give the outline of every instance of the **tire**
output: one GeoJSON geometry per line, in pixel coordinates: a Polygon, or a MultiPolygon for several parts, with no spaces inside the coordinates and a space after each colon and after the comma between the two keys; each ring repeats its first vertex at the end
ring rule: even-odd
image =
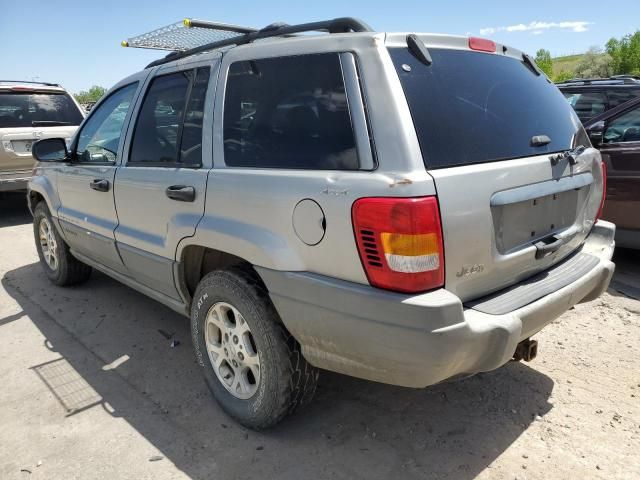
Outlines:
{"type": "Polygon", "coordinates": [[[48,208],[45,202],[39,202],[34,209],[34,234],[36,246],[42,267],[50,281],[59,286],[68,286],[84,282],[90,277],[92,269],[78,260],[70,253],[69,248],[60,235],[53,222],[48,208]],[[51,254],[55,255],[55,261],[51,260],[51,254]]]}
{"type": "Polygon", "coordinates": [[[319,372],[305,360],[301,353],[300,346],[285,328],[267,294],[254,273],[236,269],[225,271],[214,271],[205,276],[197,287],[192,304],[191,319],[192,338],[198,363],[202,368],[206,382],[214,397],[225,412],[241,424],[249,428],[259,430],[274,426],[285,417],[310,401],[315,393],[319,372]],[[234,332],[247,328],[251,330],[235,346],[234,332]],[[230,317],[236,326],[229,329],[220,328],[213,319],[228,325],[230,317]],[[234,387],[236,378],[242,378],[247,391],[234,387]],[[251,349],[260,365],[249,366],[251,349]],[[228,342],[222,342],[226,332],[231,333],[228,342]],[[216,358],[223,360],[215,366],[216,350],[221,355],[216,358]],[[230,344],[235,352],[224,353],[230,344]],[[234,367],[229,363],[237,360],[238,364],[234,367]],[[240,358],[243,351],[247,356],[240,358]]]}

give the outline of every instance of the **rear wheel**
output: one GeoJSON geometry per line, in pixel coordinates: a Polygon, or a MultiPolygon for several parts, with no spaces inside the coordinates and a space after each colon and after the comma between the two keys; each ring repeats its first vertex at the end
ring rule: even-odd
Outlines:
{"type": "Polygon", "coordinates": [[[72,285],[86,281],[90,276],[92,269],[75,258],[70,252],[68,247],[56,229],[47,206],[44,202],[39,202],[35,208],[34,213],[34,233],[36,245],[41,264],[48,278],[55,284],[61,286],[72,285]]]}
{"type": "Polygon", "coordinates": [[[202,366],[205,379],[213,395],[224,410],[241,424],[254,429],[261,429],[273,426],[312,398],[317,384],[318,370],[306,362],[295,339],[287,332],[266,292],[253,274],[239,270],[212,272],[204,277],[197,288],[192,306],[191,321],[193,340],[198,362],[202,366]]]}

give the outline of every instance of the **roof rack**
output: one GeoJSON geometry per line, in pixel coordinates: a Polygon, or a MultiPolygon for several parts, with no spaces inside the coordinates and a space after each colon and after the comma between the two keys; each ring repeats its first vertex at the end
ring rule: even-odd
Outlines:
{"type": "Polygon", "coordinates": [[[236,46],[271,37],[288,36],[304,32],[321,31],[332,33],[363,32],[373,31],[367,24],[357,19],[348,17],[330,20],[294,25],[289,25],[285,23],[274,23],[262,29],[258,30],[252,28],[205,21],[188,19],[121,42],[123,46],[132,47],[172,50],[170,54],[163,58],[150,63],[146,68],[160,65],[206,51],[232,46],[236,46]]]}
{"type": "Polygon", "coordinates": [[[60,85],[55,83],[41,82],[34,81],[12,80],[0,80],[0,83],[4,83],[23,84],[33,84],[49,86],[56,87],[60,87],[60,85]]]}
{"type": "Polygon", "coordinates": [[[186,51],[202,45],[235,37],[244,34],[257,31],[253,28],[186,18],[182,21],[128,39],[121,42],[122,47],[128,47],[178,51],[186,51]]]}
{"type": "Polygon", "coordinates": [[[605,78],[575,78],[560,82],[557,82],[558,85],[563,84],[598,85],[633,85],[640,84],[640,77],[629,75],[616,75],[605,78]]]}

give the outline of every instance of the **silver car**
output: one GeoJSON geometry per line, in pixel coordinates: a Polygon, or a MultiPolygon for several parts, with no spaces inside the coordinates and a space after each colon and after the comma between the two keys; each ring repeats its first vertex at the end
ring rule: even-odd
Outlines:
{"type": "Polygon", "coordinates": [[[33,149],[40,162],[28,187],[36,244],[45,273],[58,286],[86,281],[94,268],[190,317],[196,357],[211,391],[224,410],[249,428],[269,428],[312,398],[320,368],[388,384],[421,388],[449,379],[495,369],[512,359],[532,360],[537,350],[532,336],[576,303],[592,300],[606,290],[613,272],[614,225],[599,219],[603,201],[603,175],[600,154],[592,146],[573,110],[530,58],[518,50],[483,39],[440,35],[373,32],[356,20],[342,19],[305,25],[271,27],[170,56],[119,82],[90,112],[67,151],[64,140],[42,140],[33,149]],[[323,35],[295,35],[318,28],[332,33],[323,35]]]}
{"type": "Polygon", "coordinates": [[[69,140],[85,116],[74,98],[57,84],[20,81],[0,81],[0,191],[25,190],[28,182],[34,163],[31,151],[32,146],[38,139],[63,137],[69,140]]]}

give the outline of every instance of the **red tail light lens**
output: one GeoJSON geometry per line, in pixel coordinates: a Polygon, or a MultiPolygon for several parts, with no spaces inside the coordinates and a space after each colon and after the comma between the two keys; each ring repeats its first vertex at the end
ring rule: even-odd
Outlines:
{"type": "Polygon", "coordinates": [[[606,197],[607,183],[607,172],[606,163],[603,161],[601,161],[601,165],[603,182],[603,187],[602,196],[598,212],[595,220],[602,218],[603,209],[606,197]]]}
{"type": "Polygon", "coordinates": [[[417,198],[366,198],[355,201],[352,211],[352,216],[358,249],[365,272],[371,285],[385,289],[408,293],[421,292],[441,287],[444,283],[444,252],[439,208],[436,197],[421,197],[417,198]]]}
{"type": "Polygon", "coordinates": [[[496,52],[496,44],[491,40],[482,38],[474,37],[470,37],[468,42],[469,48],[473,50],[494,53],[496,52]]]}

